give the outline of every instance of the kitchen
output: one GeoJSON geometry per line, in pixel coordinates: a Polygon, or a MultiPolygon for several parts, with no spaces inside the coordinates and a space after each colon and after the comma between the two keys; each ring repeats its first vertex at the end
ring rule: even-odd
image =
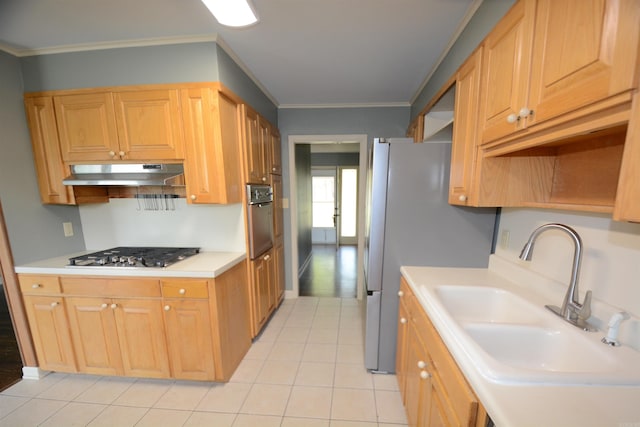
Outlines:
{"type": "MultiPolygon", "coordinates": [[[[130,61],[145,55],[146,59],[171,55],[172,47],[133,48],[131,51],[109,52],[104,58],[94,53],[61,54],[41,57],[27,57],[21,61],[10,55],[1,54],[8,67],[3,67],[3,100],[13,99],[15,102],[4,106],[8,119],[2,123],[8,137],[2,145],[12,156],[3,156],[3,205],[12,236],[31,236],[35,229],[38,237],[48,244],[33,244],[31,239],[12,238],[13,257],[19,262],[50,257],[54,246],[56,253],[72,253],[83,249],[83,234],[91,231],[78,226],[84,222],[80,217],[84,212],[55,206],[42,207],[37,195],[28,136],[22,107],[22,90],[16,90],[14,84],[25,78],[25,91],[38,90],[29,86],[29,71],[36,67],[50,71],[38,79],[49,79],[49,84],[73,87],[65,67],[57,68],[60,63],[70,67],[90,67],[87,75],[99,76],[109,69],[110,61],[130,61]],[[75,236],[64,239],[49,230],[58,230],[60,218],[74,224],[75,236]],[[21,215],[34,216],[28,220],[16,220],[21,215]],[[11,183],[24,182],[18,190],[11,183]],[[24,141],[20,146],[9,141],[24,141]]],[[[520,208],[503,208],[498,235],[501,243],[496,248],[496,255],[515,260],[528,235],[538,225],[545,222],[561,222],[574,226],[580,233],[585,243],[586,255],[582,266],[581,288],[594,290],[594,297],[631,313],[638,314],[636,287],[632,285],[638,269],[632,261],[638,256],[638,228],[636,224],[610,221],[610,215],[520,208]]],[[[277,111],[277,122],[284,142],[291,133],[338,133],[349,129],[349,133],[360,132],[370,135],[404,135],[410,117],[414,117],[452,74],[459,64],[455,59],[445,60],[414,105],[410,114],[407,107],[353,108],[340,111],[338,120],[336,110],[284,108],[277,111]],[[326,122],[333,123],[334,129],[326,130],[326,122]],[[355,130],[349,123],[359,123],[361,127],[355,130]]],[[[452,50],[465,58],[511,5],[503,2],[485,2],[452,50]]],[[[530,268],[564,283],[566,280],[571,250],[561,247],[538,252],[530,268]]],[[[99,85],[137,83],[144,78],[146,84],[151,82],[148,75],[135,76],[136,66],[125,76],[110,75],[99,85]]],[[[217,50],[209,45],[188,45],[199,62],[211,56],[211,50],[217,50]],[[199,54],[207,49],[209,56],[199,54]]],[[[221,49],[216,52],[218,62],[233,66],[221,49]]],[[[632,322],[623,323],[623,332],[632,336],[632,322]]],[[[287,165],[288,151],[283,143],[283,165],[287,165]]],[[[285,234],[289,222],[285,211],[285,234]]],[[[185,70],[164,70],[164,72],[186,72],[185,70]]],[[[631,345],[633,337],[624,339],[631,345]]]]}

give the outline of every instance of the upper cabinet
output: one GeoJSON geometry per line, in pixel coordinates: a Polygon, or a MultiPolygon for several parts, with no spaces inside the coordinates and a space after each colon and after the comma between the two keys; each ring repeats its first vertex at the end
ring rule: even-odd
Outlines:
{"type": "Polygon", "coordinates": [[[480,113],[481,143],[494,146],[520,137],[524,130],[538,131],[599,112],[630,101],[632,88],[637,87],[636,62],[640,29],[637,0],[594,0],[586,3],[582,0],[519,0],[486,38],[483,44],[484,50],[480,113]]]}
{"type": "Polygon", "coordinates": [[[176,180],[174,192],[187,198],[188,203],[210,203],[221,204],[240,203],[243,199],[245,182],[268,182],[270,174],[281,174],[279,134],[277,129],[261,117],[230,90],[217,82],[132,86],[54,91],[25,94],[25,106],[32,142],[42,202],[56,204],[73,204],[107,202],[110,197],[135,197],[135,192],[101,186],[66,186],[61,183],[70,173],[70,165],[88,163],[184,163],[185,183],[176,180]]]}
{"type": "Polygon", "coordinates": [[[244,145],[246,174],[245,178],[248,183],[268,183],[270,180],[270,174],[280,175],[282,172],[281,159],[280,136],[278,130],[251,108],[245,105],[243,114],[244,122],[244,145]]]}
{"type": "Polygon", "coordinates": [[[178,90],[174,89],[116,91],[72,93],[54,96],[54,101],[63,159],[68,162],[74,162],[126,160],[175,160],[184,158],[182,126],[179,112],[180,108],[178,90]]]}
{"type": "Polygon", "coordinates": [[[459,205],[476,204],[477,192],[472,190],[477,158],[477,107],[479,101],[480,77],[480,68],[482,57],[482,48],[480,48],[464,63],[456,73],[455,82],[455,90],[449,88],[449,92],[455,92],[455,105],[452,143],[449,197],[449,203],[459,205]]]}
{"type": "Polygon", "coordinates": [[[205,88],[182,89],[181,95],[186,144],[186,157],[184,162],[187,199],[189,203],[238,203],[242,201],[243,183],[241,169],[241,134],[242,112],[241,103],[231,95],[215,88],[203,87],[205,88]]]}

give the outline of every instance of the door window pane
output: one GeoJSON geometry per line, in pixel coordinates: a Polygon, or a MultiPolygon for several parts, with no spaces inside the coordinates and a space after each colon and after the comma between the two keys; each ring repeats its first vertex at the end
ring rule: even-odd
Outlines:
{"type": "Polygon", "coordinates": [[[357,169],[341,169],[341,214],[340,218],[341,224],[340,233],[341,237],[356,237],[357,203],[357,169]]]}
{"type": "Polygon", "coordinates": [[[319,227],[334,227],[333,219],[335,203],[335,181],[334,177],[322,176],[313,176],[312,179],[312,225],[314,228],[319,227]]]}

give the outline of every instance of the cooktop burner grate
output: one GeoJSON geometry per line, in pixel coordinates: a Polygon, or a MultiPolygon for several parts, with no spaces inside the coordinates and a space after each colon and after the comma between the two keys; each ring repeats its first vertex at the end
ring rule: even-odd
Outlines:
{"type": "Polygon", "coordinates": [[[166,267],[193,255],[199,253],[200,248],[153,247],[117,247],[76,257],[69,259],[69,266],[88,266],[131,267],[166,267]]]}

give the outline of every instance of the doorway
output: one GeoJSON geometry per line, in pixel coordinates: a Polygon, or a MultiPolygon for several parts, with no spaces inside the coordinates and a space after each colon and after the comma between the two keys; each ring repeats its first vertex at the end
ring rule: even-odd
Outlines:
{"type": "Polygon", "coordinates": [[[335,291],[336,296],[348,294],[362,299],[362,273],[364,240],[363,235],[364,211],[364,187],[366,167],[367,135],[289,135],[290,200],[291,236],[292,259],[291,268],[292,288],[290,298],[308,294],[301,287],[301,280],[324,264],[326,272],[325,278],[330,270],[334,283],[345,283],[344,276],[351,277],[345,281],[355,285],[355,290],[343,292],[339,290],[335,291]],[[323,153],[325,161],[313,161],[314,171],[313,175],[324,189],[324,196],[317,198],[318,208],[324,212],[322,223],[313,225],[312,172],[312,157],[320,157],[316,153],[323,153]],[[350,164],[331,163],[326,161],[341,152],[351,152],[352,160],[350,164]],[[313,264],[313,254],[317,254],[317,264],[313,264]],[[332,260],[329,267],[327,259],[329,253],[332,260]],[[345,269],[347,263],[354,265],[345,269]],[[332,197],[326,197],[328,192],[332,197]]]}

